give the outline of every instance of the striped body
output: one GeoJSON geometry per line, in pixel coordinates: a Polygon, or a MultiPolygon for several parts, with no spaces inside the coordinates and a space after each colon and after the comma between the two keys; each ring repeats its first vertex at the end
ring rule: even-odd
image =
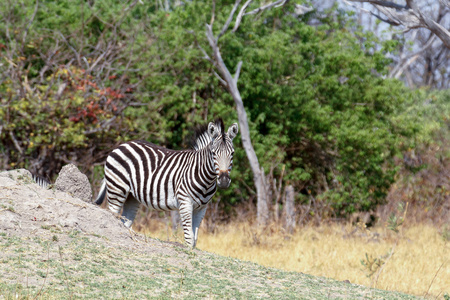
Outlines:
{"type": "Polygon", "coordinates": [[[216,191],[216,178],[213,160],[207,155],[207,149],[200,151],[189,150],[177,151],[163,148],[144,141],[133,141],[121,145],[108,156],[105,167],[105,178],[107,183],[109,204],[111,210],[118,213],[122,206],[121,200],[129,193],[136,199],[147,206],[160,211],[174,210],[180,208],[176,195],[193,197],[193,208],[196,209],[207,204],[216,191]],[[203,172],[197,175],[203,176],[194,181],[188,179],[196,175],[201,167],[203,172]]]}
{"type": "Polygon", "coordinates": [[[237,133],[237,124],[232,125],[226,134],[224,131],[222,122],[216,120],[216,124],[210,123],[208,128],[197,134],[194,144],[194,149],[177,151],[168,149],[143,141],[133,141],[121,145],[107,157],[105,165],[105,180],[98,197],[97,204],[101,203],[106,193],[109,209],[118,214],[123,207],[122,215],[126,218],[125,225],[131,227],[140,203],[159,211],[179,210],[186,241],[189,246],[195,247],[197,236],[197,231],[206,211],[206,204],[211,200],[218,187],[228,187],[231,180],[229,176],[232,165],[232,158],[234,151],[232,140],[237,133]]]}

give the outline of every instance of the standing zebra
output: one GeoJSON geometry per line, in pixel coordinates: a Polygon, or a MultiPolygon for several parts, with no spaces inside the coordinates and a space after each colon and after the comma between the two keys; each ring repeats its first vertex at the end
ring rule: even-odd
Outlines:
{"type": "Polygon", "coordinates": [[[136,214],[140,203],[159,211],[179,210],[183,227],[185,240],[189,247],[194,248],[197,242],[199,226],[205,214],[207,204],[216,192],[217,186],[221,188],[228,188],[231,182],[230,175],[234,151],[232,141],[238,133],[238,124],[233,124],[225,133],[222,118],[197,129],[194,136],[193,149],[177,151],[168,149],[143,141],[133,141],[122,144],[107,157],[105,165],[105,177],[95,204],[101,205],[106,195],[109,209],[113,212],[118,214],[123,207],[123,215],[127,220],[123,223],[130,229],[136,214]]]}

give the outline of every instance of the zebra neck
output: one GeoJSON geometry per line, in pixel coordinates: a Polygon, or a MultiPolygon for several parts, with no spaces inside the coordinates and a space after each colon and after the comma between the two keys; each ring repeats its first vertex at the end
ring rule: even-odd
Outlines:
{"type": "Polygon", "coordinates": [[[196,162],[197,166],[195,166],[195,169],[198,169],[198,173],[202,179],[202,181],[207,187],[211,187],[211,186],[216,184],[217,176],[215,171],[215,167],[213,157],[209,147],[205,147],[205,148],[197,152],[198,158],[197,156],[196,162]]]}

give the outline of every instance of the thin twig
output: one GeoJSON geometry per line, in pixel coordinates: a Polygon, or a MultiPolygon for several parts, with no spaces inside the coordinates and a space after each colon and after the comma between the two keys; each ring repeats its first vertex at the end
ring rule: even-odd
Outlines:
{"type": "MultiPolygon", "coordinates": [[[[221,32],[219,33],[216,39],[216,43],[218,41],[221,36],[225,33],[229,26],[231,22],[239,4],[240,4],[241,0],[236,0],[236,1],[228,18],[226,22],[222,28],[221,32]]],[[[212,25],[213,24],[209,25],[212,26],[212,25]]]]}
{"type": "Polygon", "coordinates": [[[47,251],[48,249],[47,265],[47,270],[46,275],[44,279],[43,283],[39,291],[34,298],[34,300],[36,300],[42,291],[46,282],[47,276],[48,278],[49,268],[49,249],[50,249],[48,246],[47,251]]]}
{"type": "Polygon", "coordinates": [[[106,49],[107,50],[103,52],[89,68],[86,72],[88,75],[100,61],[100,60],[104,58],[105,56],[106,55],[110,53],[110,50],[111,44],[109,44],[106,49]]]}
{"type": "Polygon", "coordinates": [[[242,65],[242,61],[239,61],[239,62],[236,69],[235,75],[233,79],[234,79],[235,84],[237,84],[239,78],[242,65]]]}
{"type": "Polygon", "coordinates": [[[240,11],[236,19],[234,28],[233,28],[232,32],[235,32],[238,28],[239,27],[246,9],[253,0],[247,0],[247,1],[243,6],[240,11]]]}
{"type": "Polygon", "coordinates": [[[349,0],[349,1],[362,3],[367,2],[371,4],[375,4],[387,7],[398,9],[408,9],[409,7],[405,5],[400,5],[393,2],[388,1],[376,0],[349,0]]]}
{"type": "Polygon", "coordinates": [[[222,78],[216,71],[213,71],[214,75],[218,78],[221,84],[226,88],[228,87],[228,86],[227,82],[223,79],[222,78]]]}
{"type": "Polygon", "coordinates": [[[213,25],[215,18],[215,14],[216,2],[217,1],[213,0],[212,7],[212,13],[210,22],[211,26],[213,25]]]}
{"type": "Polygon", "coordinates": [[[76,49],[74,48],[66,38],[61,32],[58,32],[58,33],[62,38],[67,45],[74,53],[77,60],[79,66],[83,65],[81,63],[81,61],[80,56],[76,49]]]}
{"type": "Polygon", "coordinates": [[[436,278],[440,270],[446,262],[445,260],[440,266],[436,272],[429,286],[427,291],[424,296],[424,298],[426,298],[434,281],[436,278]]]}
{"type": "Polygon", "coordinates": [[[14,135],[12,131],[10,131],[9,134],[13,142],[15,147],[21,155],[22,153],[23,155],[23,151],[14,135]]]}
{"type": "Polygon", "coordinates": [[[382,265],[379,269],[373,281],[374,283],[373,287],[376,288],[376,287],[378,280],[379,276],[383,270],[388,261],[390,260],[393,255],[395,251],[395,249],[399,241],[399,239],[397,239],[396,243],[394,245],[391,250],[389,255],[382,265]]]}
{"type": "MultiPolygon", "coordinates": [[[[343,0],[344,2],[345,3],[350,6],[363,12],[370,14],[374,16],[378,19],[382,21],[391,25],[396,26],[400,25],[400,23],[392,21],[388,19],[384,18],[377,14],[373,13],[373,12],[363,8],[364,7],[359,7],[349,2],[354,0],[343,0]]],[[[353,1],[356,2],[362,2],[360,1],[353,1]]]]}
{"type": "Polygon", "coordinates": [[[38,10],[39,3],[38,0],[36,0],[35,8],[32,16],[24,32],[24,34],[22,40],[22,51],[25,42],[28,31],[30,27],[33,22],[38,10]]]}
{"type": "Polygon", "coordinates": [[[62,250],[61,246],[58,246],[59,253],[61,261],[61,265],[63,269],[63,273],[65,278],[66,286],[69,292],[70,298],[71,300],[72,298],[72,293],[69,286],[68,281],[68,280],[65,268],[63,263],[62,250]]]}
{"type": "Polygon", "coordinates": [[[404,71],[413,61],[417,59],[419,55],[426,51],[434,42],[436,37],[434,34],[423,47],[414,53],[402,58],[395,68],[393,69],[389,75],[390,78],[399,78],[404,71]]]}
{"type": "Polygon", "coordinates": [[[197,45],[204,55],[204,57],[203,58],[207,60],[215,66],[215,61],[212,59],[210,57],[206,52],[203,47],[202,48],[199,44],[197,45]]]}
{"type": "Polygon", "coordinates": [[[283,5],[288,1],[286,0],[279,0],[260,7],[249,12],[244,14],[245,15],[251,15],[256,14],[260,12],[271,8],[272,7],[278,7],[283,5]]]}

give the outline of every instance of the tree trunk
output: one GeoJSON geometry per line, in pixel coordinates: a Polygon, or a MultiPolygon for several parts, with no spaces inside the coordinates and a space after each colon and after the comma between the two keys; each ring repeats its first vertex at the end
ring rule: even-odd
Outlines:
{"type": "MultiPolygon", "coordinates": [[[[257,194],[257,222],[259,226],[263,226],[267,224],[269,216],[265,178],[264,171],[260,166],[259,162],[251,142],[247,116],[240,93],[237,86],[240,70],[242,65],[242,61],[237,64],[234,78],[230,73],[221,56],[220,50],[218,46],[218,39],[227,31],[241,0],[236,0],[232,10],[220,33],[215,37],[212,30],[212,25],[214,21],[214,12],[215,6],[213,3],[213,16],[211,20],[211,24],[206,24],[206,35],[210,46],[213,51],[214,59],[210,58],[204,49],[199,46],[206,58],[216,67],[220,74],[213,73],[228,90],[232,96],[236,105],[241,135],[242,144],[247,155],[253,174],[253,178],[257,194]]],[[[281,7],[288,1],[284,0],[278,0],[262,6],[246,14],[254,14],[271,8],[276,6],[281,7]]],[[[239,12],[233,31],[234,33],[239,26],[242,18],[245,14],[245,10],[252,1],[247,0],[239,12]]]]}
{"type": "MultiPolygon", "coordinates": [[[[259,226],[264,226],[267,224],[269,216],[267,201],[267,195],[264,170],[260,166],[259,162],[251,142],[247,116],[240,93],[237,87],[237,83],[231,76],[231,75],[226,68],[227,74],[221,72],[223,77],[228,84],[228,88],[235,102],[237,111],[241,135],[241,140],[249,161],[253,174],[253,178],[257,193],[257,222],[259,226]]],[[[220,58],[221,63],[225,66],[221,57],[220,58]]],[[[223,70],[221,67],[219,70],[223,70]]]]}
{"type": "Polygon", "coordinates": [[[285,196],[284,215],[285,219],[284,223],[284,227],[289,234],[293,234],[292,233],[295,228],[296,223],[295,220],[296,215],[294,203],[295,196],[294,191],[294,189],[292,185],[288,185],[285,189],[285,196]]]}

